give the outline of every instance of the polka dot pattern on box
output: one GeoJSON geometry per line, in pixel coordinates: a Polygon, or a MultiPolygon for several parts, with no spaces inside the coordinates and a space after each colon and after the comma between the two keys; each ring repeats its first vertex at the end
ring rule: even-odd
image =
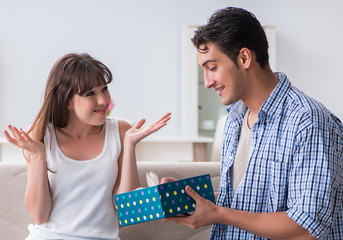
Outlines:
{"type": "Polygon", "coordinates": [[[196,207],[195,201],[186,193],[185,188],[188,185],[201,196],[214,202],[214,196],[210,176],[211,175],[208,174],[176,181],[142,189],[135,190],[127,193],[119,194],[114,196],[115,203],[120,225],[123,226],[154,220],[194,211],[196,207]]]}
{"type": "Polygon", "coordinates": [[[140,223],[141,222],[149,221],[158,219],[163,218],[163,211],[161,206],[160,201],[159,193],[157,187],[152,187],[150,188],[140,189],[127,193],[116,195],[114,197],[118,214],[119,220],[120,225],[122,226],[140,223]]]}
{"type": "Polygon", "coordinates": [[[166,196],[162,199],[163,201],[163,207],[166,217],[174,216],[178,214],[188,213],[186,212],[194,211],[196,206],[194,200],[186,193],[185,188],[187,184],[196,192],[201,196],[208,199],[212,200],[214,202],[213,190],[209,175],[203,175],[201,176],[194,177],[172,182],[158,185],[159,191],[161,196],[166,196]]]}

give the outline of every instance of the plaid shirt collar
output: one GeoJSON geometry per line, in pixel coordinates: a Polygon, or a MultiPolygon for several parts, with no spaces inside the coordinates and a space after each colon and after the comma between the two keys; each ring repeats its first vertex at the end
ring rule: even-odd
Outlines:
{"type": "MultiPolygon", "coordinates": [[[[291,84],[285,73],[278,72],[274,74],[279,78],[279,82],[275,88],[267,99],[261,107],[258,115],[259,119],[263,118],[264,116],[267,118],[272,118],[276,117],[281,114],[282,108],[278,107],[285,101],[288,92],[291,87],[291,84]]],[[[229,114],[229,120],[237,120],[243,118],[243,116],[248,107],[240,100],[235,103],[228,106],[226,111],[231,114],[229,114]]]]}

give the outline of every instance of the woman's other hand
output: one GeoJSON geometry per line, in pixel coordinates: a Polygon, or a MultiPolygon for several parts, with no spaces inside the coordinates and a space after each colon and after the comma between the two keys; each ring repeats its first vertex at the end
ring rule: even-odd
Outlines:
{"type": "Polygon", "coordinates": [[[6,137],[7,141],[13,144],[18,147],[19,147],[32,154],[40,154],[45,153],[45,145],[41,142],[35,140],[30,137],[25,131],[21,129],[19,130],[15,127],[11,125],[8,125],[8,127],[11,132],[13,136],[7,131],[5,129],[4,133],[5,137],[6,137]]]}
{"type": "Polygon", "coordinates": [[[154,123],[152,125],[145,127],[142,128],[146,120],[144,119],[140,120],[137,124],[126,132],[125,137],[125,141],[127,141],[132,144],[135,145],[140,141],[151,134],[157,131],[163,127],[166,126],[167,122],[172,118],[170,117],[171,113],[168,113],[164,115],[154,123]]]}

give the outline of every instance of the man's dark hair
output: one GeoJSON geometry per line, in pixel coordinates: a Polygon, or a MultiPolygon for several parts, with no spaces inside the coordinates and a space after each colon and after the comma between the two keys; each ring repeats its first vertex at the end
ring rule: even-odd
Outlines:
{"type": "Polygon", "coordinates": [[[231,7],[217,10],[210,18],[207,24],[202,26],[196,31],[192,41],[194,45],[200,53],[204,53],[208,51],[207,47],[200,48],[200,45],[209,43],[213,43],[224,53],[238,66],[237,61],[237,57],[241,49],[245,47],[249,49],[255,53],[257,60],[262,68],[266,66],[269,60],[268,49],[268,42],[263,28],[260,23],[253,14],[243,9],[231,7]]]}

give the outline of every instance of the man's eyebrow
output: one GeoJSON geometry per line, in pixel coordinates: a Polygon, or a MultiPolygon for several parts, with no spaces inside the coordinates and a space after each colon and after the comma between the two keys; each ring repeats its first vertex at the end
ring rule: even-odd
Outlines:
{"type": "Polygon", "coordinates": [[[208,63],[212,62],[216,62],[216,60],[208,60],[203,63],[202,64],[203,67],[207,65],[208,63]]]}

